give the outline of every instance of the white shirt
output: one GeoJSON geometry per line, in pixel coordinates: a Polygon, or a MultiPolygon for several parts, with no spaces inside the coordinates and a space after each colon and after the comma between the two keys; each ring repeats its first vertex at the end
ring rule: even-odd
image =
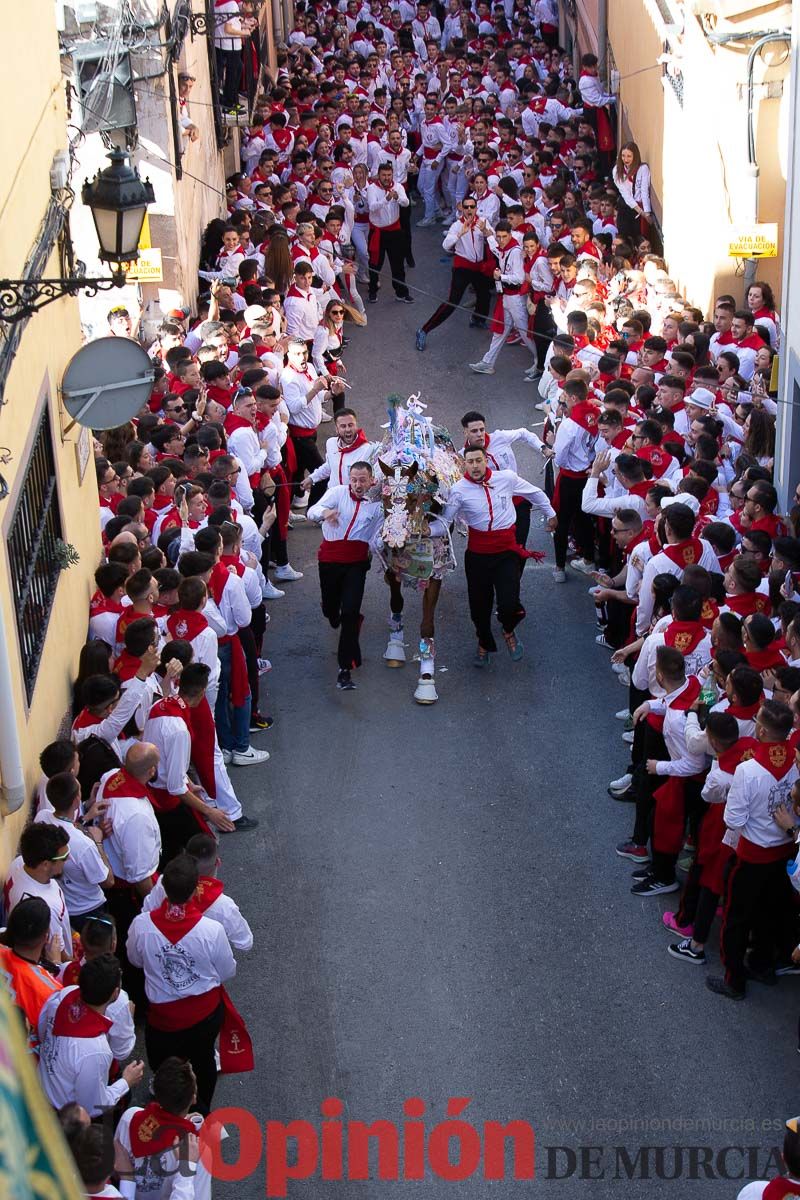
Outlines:
{"type": "Polygon", "coordinates": [[[489,479],[479,483],[463,478],[457,481],[451,490],[442,519],[448,523],[460,516],[469,527],[481,531],[500,531],[511,527],[515,524],[516,512],[513,502],[513,496],[521,496],[543,511],[548,518],[554,516],[555,512],[543,491],[519,476],[514,470],[491,471],[489,479]]]}
{"type": "Polygon", "coordinates": [[[311,398],[307,400],[307,394],[318,376],[316,370],[310,363],[302,373],[289,364],[281,374],[280,385],[289,414],[290,423],[303,428],[317,429],[322,420],[322,393],[318,392],[311,398]]]}
{"type": "Polygon", "coordinates": [[[494,226],[499,218],[500,214],[500,202],[496,195],[492,192],[488,191],[480,198],[474,193],[476,201],[476,208],[477,216],[487,222],[488,225],[494,226]]]}
{"type": "Polygon", "coordinates": [[[536,434],[524,428],[507,430],[494,430],[487,437],[488,445],[483,446],[487,454],[487,460],[492,471],[505,470],[517,472],[517,461],[512,447],[514,442],[522,441],[534,450],[541,452],[543,444],[536,434]]]}
{"type": "Polygon", "coordinates": [[[7,914],[25,897],[39,897],[45,900],[51,912],[50,931],[49,936],[60,938],[62,949],[71,956],[72,952],[72,933],[64,893],[55,878],[45,884],[40,883],[27,874],[22,857],[18,856],[11,864],[4,890],[5,907],[7,914]]]}
{"type": "MultiPolygon", "coordinates": [[[[635,687],[642,691],[649,691],[653,697],[664,696],[664,690],[658,683],[656,677],[656,657],[658,648],[664,645],[666,630],[672,622],[671,618],[664,618],[646,639],[632,672],[631,678],[635,687]]],[[[686,676],[697,675],[701,669],[710,663],[712,655],[711,632],[707,632],[697,645],[689,654],[684,655],[686,676]]]]}
{"type": "MultiPolygon", "coordinates": [[[[190,1200],[194,1197],[199,1200],[201,1181],[208,1180],[208,1196],[211,1190],[210,1177],[200,1161],[187,1171],[187,1162],[180,1163],[177,1149],[170,1148],[157,1155],[134,1157],[131,1150],[130,1124],[134,1116],[143,1110],[139,1107],[130,1107],[122,1115],[113,1136],[128,1154],[133,1164],[135,1192],[135,1200],[190,1200]]],[[[195,1114],[195,1124],[199,1132],[203,1121],[195,1114]]]]}
{"type": "Polygon", "coordinates": [[[650,173],[649,166],[642,162],[634,178],[627,177],[619,174],[615,165],[612,174],[612,178],[615,185],[626,205],[632,209],[639,207],[647,214],[651,212],[650,189],[650,173]]]}
{"type": "Polygon", "coordinates": [[[132,921],[127,940],[127,954],[130,962],[144,970],[146,996],[153,1003],[166,1003],[179,999],[203,995],[236,975],[236,964],[227,935],[219,922],[203,916],[186,935],[173,945],[156,927],[149,912],[143,912],[132,921]]]}
{"type": "Polygon", "coordinates": [[[367,442],[355,448],[343,447],[337,436],[327,439],[325,451],[325,462],[311,473],[311,480],[315,483],[330,479],[336,484],[347,484],[350,466],[357,462],[373,463],[379,452],[381,443],[377,442],[367,442]]]}
{"type": "Polygon", "coordinates": [[[294,289],[287,295],[284,304],[284,312],[286,319],[287,334],[308,342],[312,341],[317,328],[322,318],[322,308],[317,294],[313,288],[300,295],[294,295],[294,289]]]}
{"type": "Polygon", "coordinates": [[[160,759],[157,776],[152,780],[152,786],[166,790],[171,796],[183,796],[188,790],[188,778],[187,773],[191,758],[191,738],[188,727],[180,716],[149,716],[144,726],[143,741],[156,745],[159,751],[160,759]]]}
{"type": "MultiPolygon", "coordinates": [[[[644,568],[639,596],[636,621],[636,630],[639,635],[645,634],[649,628],[652,613],[654,598],[652,590],[652,582],[657,574],[666,573],[682,578],[684,568],[670,557],[662,550],[650,558],[644,568]]],[[[719,561],[711,546],[700,538],[702,550],[699,564],[711,573],[720,573],[719,561]]]]}
{"type": "Polygon", "coordinates": [[[99,1116],[104,1108],[113,1106],[130,1091],[128,1083],[122,1078],[109,1086],[108,1076],[114,1055],[106,1032],[94,1037],[54,1036],[52,1031],[58,1007],[65,998],[79,991],[77,987],[65,988],[49,997],[41,1011],[38,1026],[40,1045],[39,1074],[44,1091],[53,1107],[57,1109],[74,1100],[85,1108],[91,1116],[99,1116]]]}
{"type": "Polygon", "coordinates": [[[677,689],[668,695],[647,702],[652,713],[664,715],[663,737],[670,755],[669,761],[659,760],[656,764],[656,775],[687,778],[702,772],[706,763],[705,755],[690,752],[687,746],[685,736],[686,712],[673,708],[674,704],[684,693],[688,684],[688,680],[677,689]]]}
{"type": "MultiPolygon", "coordinates": [[[[232,946],[237,950],[248,951],[252,948],[254,939],[251,928],[233,899],[223,892],[203,911],[206,917],[219,923],[224,929],[232,946]]],[[[165,898],[165,892],[160,878],[149,894],[144,898],[143,911],[148,912],[159,907],[165,898]]]]}
{"type": "Polygon", "coordinates": [[[377,228],[386,228],[399,223],[399,211],[401,207],[407,207],[409,203],[407,195],[403,185],[395,181],[389,191],[395,191],[397,199],[391,199],[383,187],[376,183],[370,183],[366,190],[366,196],[370,223],[377,228]]]}
{"type": "Polygon", "coordinates": [[[741,763],[736,769],[726,804],[724,817],[726,826],[739,832],[751,842],[766,848],[788,845],[791,840],[775,821],[772,815],[780,808],[791,811],[791,789],[800,776],[794,763],[781,780],[777,779],[753,758],[741,763]]]}
{"type": "Polygon", "coordinates": [[[119,701],[108,716],[95,724],[78,727],[74,724],[71,732],[72,740],[78,743],[93,735],[105,740],[122,761],[124,757],[118,739],[120,734],[129,720],[136,712],[148,688],[148,680],[142,680],[134,675],[126,684],[119,701]]]}
{"type": "Polygon", "coordinates": [[[459,219],[451,224],[443,240],[443,249],[477,264],[482,262],[484,256],[485,236],[476,224],[465,230],[463,222],[459,219]]]}
{"type": "Polygon", "coordinates": [[[72,822],[60,818],[50,811],[41,811],[35,818],[35,822],[56,825],[66,830],[69,836],[69,858],[65,861],[60,883],[69,913],[74,918],[104,905],[105,895],[99,884],[105,882],[109,874],[109,869],[103,861],[96,844],[90,836],[72,822]]]}
{"type": "Polygon", "coordinates": [[[554,443],[554,463],[557,468],[564,468],[571,471],[587,471],[592,464],[597,435],[591,433],[567,416],[559,424],[554,443]]]}
{"type": "Polygon", "coordinates": [[[310,520],[321,520],[323,541],[363,541],[370,543],[376,538],[383,524],[384,514],[382,502],[354,498],[348,485],[337,485],[328,489],[317,504],[310,507],[306,513],[310,520]],[[338,517],[335,522],[321,519],[325,510],[337,512],[338,517]]]}
{"type": "Polygon", "coordinates": [[[238,26],[240,13],[238,0],[216,0],[214,11],[214,32],[213,36],[215,47],[224,50],[231,51],[235,50],[240,51],[242,47],[242,36],[232,36],[224,32],[224,26],[229,22],[238,26]]]}
{"type": "Polygon", "coordinates": [[[592,515],[610,517],[619,510],[626,509],[632,509],[639,513],[643,520],[647,519],[646,505],[644,498],[626,491],[618,495],[599,498],[597,494],[598,490],[599,479],[590,475],[586,481],[582,497],[582,510],[592,515]]]}
{"type": "Polygon", "coordinates": [[[97,799],[110,801],[107,815],[113,831],[104,841],[104,849],[114,872],[115,878],[132,884],[151,877],[157,869],[161,851],[161,835],[153,807],[147,798],[124,794],[124,788],[108,789],[108,783],[118,772],[109,770],[101,779],[97,799]]]}

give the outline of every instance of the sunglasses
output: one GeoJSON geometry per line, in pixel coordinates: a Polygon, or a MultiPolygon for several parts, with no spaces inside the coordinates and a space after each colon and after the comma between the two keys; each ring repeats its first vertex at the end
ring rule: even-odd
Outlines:
{"type": "Polygon", "coordinates": [[[68,847],[67,850],[62,854],[53,856],[48,860],[51,862],[61,862],[67,860],[70,856],[70,851],[68,847]]]}

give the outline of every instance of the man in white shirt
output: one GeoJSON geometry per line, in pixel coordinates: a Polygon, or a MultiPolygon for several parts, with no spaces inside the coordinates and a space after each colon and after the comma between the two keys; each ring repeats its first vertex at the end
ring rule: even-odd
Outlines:
{"type": "MultiPolygon", "coordinates": [[[[289,413],[288,432],[294,447],[297,465],[294,481],[297,507],[305,506],[307,502],[300,494],[299,485],[306,471],[310,472],[323,465],[323,461],[317,445],[317,430],[323,420],[328,418],[323,409],[323,400],[330,395],[338,397],[344,392],[344,381],[328,376],[318,376],[315,368],[309,362],[309,348],[303,339],[291,338],[286,347],[287,364],[281,375],[280,384],[284,400],[289,413]]],[[[320,486],[316,494],[312,488],[311,503],[324,489],[320,486]]]]}
{"type": "MultiPolygon", "coordinates": [[[[233,898],[225,893],[222,882],[216,877],[220,863],[219,854],[219,843],[213,835],[196,834],[186,843],[186,851],[197,863],[199,874],[198,884],[194,896],[194,901],[205,915],[222,925],[233,948],[245,952],[252,949],[254,940],[251,928],[233,898]]],[[[160,879],[145,899],[143,911],[150,911],[159,907],[165,898],[163,883],[160,879]]]]}
{"type": "Polygon", "coordinates": [[[496,225],[494,236],[488,237],[488,244],[497,261],[494,277],[498,297],[502,299],[502,313],[494,316],[498,324],[502,319],[502,329],[493,335],[490,345],[484,356],[480,361],[469,364],[471,371],[482,374],[494,374],[496,361],[504,344],[514,329],[533,356],[535,365],[537,354],[536,346],[528,334],[528,315],[525,297],[526,289],[523,250],[513,237],[510,222],[501,219],[496,225]]]}
{"type": "Polygon", "coordinates": [[[379,165],[376,181],[371,182],[366,189],[366,200],[368,208],[370,229],[368,243],[370,269],[369,274],[368,297],[370,303],[376,303],[379,275],[386,257],[389,261],[392,284],[397,301],[408,303],[414,302],[405,283],[405,262],[408,239],[402,228],[399,209],[408,207],[409,201],[404,186],[395,181],[393,167],[390,161],[379,165]]]}
{"type": "Polygon", "coordinates": [[[457,310],[468,287],[472,286],[476,297],[474,313],[469,322],[471,328],[484,328],[488,316],[491,292],[491,279],[483,267],[485,254],[486,238],[492,231],[485,221],[477,216],[477,202],[474,196],[468,196],[462,201],[460,218],[451,224],[443,242],[443,249],[454,256],[448,299],[441,304],[415,335],[416,349],[424,351],[428,333],[439,326],[457,310]]]}
{"type": "Polygon", "coordinates": [[[70,835],[64,827],[47,823],[34,823],[24,829],[19,842],[20,854],[11,864],[4,889],[5,911],[10,912],[19,901],[29,896],[37,896],[45,900],[50,910],[51,916],[49,948],[54,960],[67,962],[72,959],[72,934],[64,895],[58,881],[63,873],[63,866],[70,853],[70,835]]]}
{"type": "Polygon", "coordinates": [[[85,963],[81,968],[78,987],[66,988],[50,997],[42,1008],[39,1020],[40,1055],[39,1062],[40,1080],[50,1103],[57,1109],[69,1102],[77,1102],[93,1117],[100,1116],[107,1109],[115,1106],[143,1077],[143,1063],[137,1060],[124,1068],[119,1079],[109,1086],[108,1075],[114,1057],[108,1037],[112,1022],[106,1016],[107,1007],[119,996],[121,972],[118,960],[112,954],[104,954],[85,963]]]}
{"type": "Polygon", "coordinates": [[[81,803],[81,790],[79,782],[73,774],[66,772],[52,776],[47,782],[46,795],[53,808],[39,812],[34,820],[63,828],[69,837],[69,857],[65,860],[61,877],[61,884],[72,928],[79,932],[89,916],[106,913],[105,890],[111,888],[114,882],[114,876],[102,848],[103,836],[101,828],[95,825],[84,826],[78,822],[81,803]]]}
{"type": "Polygon", "coordinates": [[[313,267],[306,259],[300,259],[295,266],[292,286],[288,290],[284,303],[284,312],[286,319],[287,334],[292,337],[296,337],[309,344],[309,349],[323,314],[323,309],[316,291],[312,286],[313,267]]]}
{"type": "Polygon", "coordinates": [[[325,462],[303,481],[303,487],[307,492],[315,484],[331,481],[330,486],[346,484],[349,476],[349,467],[356,461],[365,461],[371,464],[375,461],[381,443],[368,441],[364,432],[358,425],[357,415],[352,408],[341,408],[336,412],[335,421],[336,436],[327,439],[325,462]]]}
{"type": "Polygon", "coordinates": [[[240,16],[239,0],[215,0],[213,36],[217,69],[218,83],[222,90],[222,106],[229,111],[236,112],[239,108],[239,87],[242,70],[242,49],[243,37],[248,36],[256,26],[257,22],[252,19],[240,16]]]}
{"type": "Polygon", "coordinates": [[[323,613],[332,627],[339,630],[337,689],[355,690],[350,671],[361,665],[359,634],[362,619],[360,611],[366,577],[370,564],[370,545],[383,524],[383,506],[381,500],[367,500],[366,495],[373,482],[372,466],[366,461],[357,461],[350,465],[347,485],[337,485],[328,489],[317,504],[309,508],[308,517],[321,522],[323,535],[318,552],[318,564],[323,613]]]}

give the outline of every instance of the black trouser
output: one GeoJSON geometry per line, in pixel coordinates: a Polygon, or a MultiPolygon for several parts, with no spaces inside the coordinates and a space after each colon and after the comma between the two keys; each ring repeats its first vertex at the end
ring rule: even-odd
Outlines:
{"type": "MultiPolygon", "coordinates": [[[[515,503],[515,540],[519,546],[525,547],[530,529],[532,506],[530,502],[522,498],[516,498],[515,503]]],[[[520,571],[523,571],[528,560],[520,557],[520,571]]]]}
{"type": "Polygon", "coordinates": [[[539,299],[534,314],[532,330],[533,339],[537,348],[538,366],[540,370],[544,371],[545,359],[553,338],[557,335],[558,331],[550,308],[543,299],[539,299]]]}
{"type": "Polygon", "coordinates": [[[617,205],[616,220],[619,236],[625,240],[635,249],[641,237],[640,220],[639,214],[627,204],[624,200],[620,199],[617,205]]]}
{"type": "MultiPolygon", "coordinates": [[[[249,684],[251,695],[251,716],[260,711],[260,678],[258,666],[258,647],[251,621],[251,626],[238,629],[238,637],[245,656],[249,684]]],[[[263,621],[263,604],[260,608],[262,638],[265,623],[263,621]]],[[[254,621],[260,610],[252,610],[254,621]]]]}
{"type": "Polygon", "coordinates": [[[665,781],[664,777],[647,774],[646,769],[647,759],[665,760],[669,757],[662,733],[653,729],[644,719],[636,726],[633,753],[634,766],[632,787],[636,793],[636,809],[632,841],[637,845],[645,846],[650,839],[654,806],[654,791],[665,781]]]}
{"type": "Polygon", "coordinates": [[[223,1020],[224,1008],[221,1002],[216,1010],[203,1020],[183,1030],[168,1032],[154,1029],[148,1022],[145,1028],[145,1048],[150,1069],[153,1074],[168,1057],[175,1056],[189,1061],[194,1071],[197,1088],[197,1111],[206,1116],[210,1111],[218,1073],[215,1058],[215,1045],[223,1020]]]}
{"type": "Polygon", "coordinates": [[[514,551],[506,551],[495,554],[481,554],[468,550],[464,554],[464,562],[467,581],[470,614],[476,630],[480,647],[485,650],[496,651],[497,647],[491,628],[492,614],[496,598],[497,615],[504,632],[511,633],[526,615],[520,600],[521,559],[514,551]]]}
{"type": "Polygon", "coordinates": [[[612,598],[603,602],[605,606],[607,619],[605,630],[606,640],[615,648],[621,648],[626,644],[630,631],[631,617],[633,606],[612,598]]]}
{"type": "Polygon", "coordinates": [[[168,811],[155,811],[160,830],[162,845],[159,866],[160,871],[173,858],[183,851],[190,838],[202,831],[193,810],[183,802],[179,802],[174,808],[168,811]]]}
{"type": "MultiPolygon", "coordinates": [[[[303,494],[299,486],[306,470],[310,473],[323,464],[323,460],[317,445],[317,436],[316,431],[312,437],[292,437],[297,461],[297,471],[293,479],[294,485],[293,494],[298,497],[303,494]]],[[[327,480],[313,485],[309,494],[309,504],[314,504],[324,493],[327,487],[327,480]]]]}
{"type": "Polygon", "coordinates": [[[385,258],[388,257],[394,290],[397,296],[403,298],[409,295],[405,280],[406,236],[402,229],[388,230],[384,229],[380,230],[378,252],[374,263],[370,257],[368,295],[373,298],[377,296],[378,280],[385,258]]]}
{"type": "Polygon", "coordinates": [[[729,985],[739,991],[744,991],[746,982],[744,958],[749,943],[751,947],[749,962],[755,971],[767,971],[778,961],[788,961],[797,942],[797,913],[792,887],[786,869],[788,855],[770,863],[753,863],[737,859],[729,875],[720,943],[721,956],[725,969],[725,978],[729,985]]]}
{"type": "Polygon", "coordinates": [[[106,902],[89,911],[77,915],[69,914],[70,927],[77,932],[80,933],[83,927],[88,920],[95,917],[107,917],[109,912],[106,902]]]}
{"type": "Polygon", "coordinates": [[[582,510],[581,505],[586,479],[566,476],[562,472],[557,483],[559,499],[558,514],[558,522],[554,537],[554,545],[557,569],[565,569],[570,530],[574,528],[574,534],[579,552],[585,560],[594,561],[594,529],[591,517],[582,510]]]}
{"type": "Polygon", "coordinates": [[[129,962],[127,958],[126,948],[129,929],[134,919],[142,910],[142,897],[130,886],[119,881],[107,894],[107,906],[116,926],[117,946],[115,953],[122,966],[122,985],[140,1013],[145,1003],[144,975],[143,971],[129,962]]]}
{"type": "Polygon", "coordinates": [[[719,893],[712,891],[700,882],[704,866],[695,862],[689,870],[675,918],[678,926],[693,926],[692,938],[696,942],[705,946],[708,940],[719,902],[719,893]]]}
{"type": "Polygon", "coordinates": [[[360,612],[369,560],[353,563],[318,562],[322,611],[332,628],[340,630],[338,649],[338,664],[340,669],[348,670],[361,665],[361,654],[359,642],[360,612]]]}
{"type": "Polygon", "coordinates": [[[217,47],[215,51],[218,81],[223,107],[230,108],[237,106],[239,99],[239,88],[242,72],[242,52],[241,48],[234,50],[224,50],[217,47]]]}
{"type": "Polygon", "coordinates": [[[468,287],[472,286],[476,295],[476,301],[473,320],[478,319],[484,320],[488,317],[491,291],[491,280],[480,271],[461,267],[454,267],[452,271],[448,300],[440,305],[422,327],[423,331],[428,333],[439,326],[456,311],[455,306],[460,303],[468,287]]]}

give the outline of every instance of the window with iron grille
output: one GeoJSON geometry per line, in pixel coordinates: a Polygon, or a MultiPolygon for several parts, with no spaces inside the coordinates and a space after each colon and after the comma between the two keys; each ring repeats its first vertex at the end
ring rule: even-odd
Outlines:
{"type": "Polygon", "coordinates": [[[7,544],[24,682],[29,703],[33,693],[61,566],[56,553],[56,541],[62,537],[53,445],[48,410],[45,406],[37,429],[20,495],[12,518],[7,544]]]}

